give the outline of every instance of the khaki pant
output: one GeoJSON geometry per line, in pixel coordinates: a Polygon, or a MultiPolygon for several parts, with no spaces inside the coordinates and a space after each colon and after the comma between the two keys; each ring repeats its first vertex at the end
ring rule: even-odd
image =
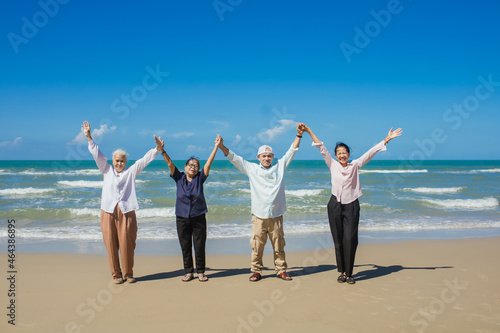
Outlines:
{"type": "Polygon", "coordinates": [[[119,205],[116,205],[114,212],[111,214],[101,210],[101,227],[104,243],[107,250],[110,269],[113,278],[122,278],[122,273],[120,266],[118,251],[120,250],[124,278],[133,277],[134,251],[136,246],[137,230],[137,224],[135,210],[124,214],[122,213],[119,205]]]}
{"type": "Polygon", "coordinates": [[[275,218],[261,219],[252,214],[252,221],[253,227],[250,242],[252,250],[252,255],[251,272],[262,273],[263,265],[262,261],[265,244],[266,244],[268,234],[273,248],[276,274],[278,275],[286,271],[287,266],[285,258],[285,251],[284,253],[285,242],[283,228],[283,215],[275,218]]]}

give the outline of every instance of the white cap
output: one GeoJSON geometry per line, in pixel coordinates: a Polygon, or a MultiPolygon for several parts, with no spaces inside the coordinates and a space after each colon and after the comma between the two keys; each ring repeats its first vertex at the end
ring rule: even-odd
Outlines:
{"type": "Polygon", "coordinates": [[[257,157],[261,154],[266,153],[273,154],[273,150],[272,147],[271,147],[267,145],[261,145],[263,146],[259,147],[257,157]]]}

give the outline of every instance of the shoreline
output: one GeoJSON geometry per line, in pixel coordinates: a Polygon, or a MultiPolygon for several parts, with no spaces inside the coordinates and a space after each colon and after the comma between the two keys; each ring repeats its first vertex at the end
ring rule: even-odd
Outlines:
{"type": "MultiPolygon", "coordinates": [[[[205,332],[267,332],[279,330],[294,332],[316,331],[323,332],[454,332],[500,332],[500,267],[497,263],[497,255],[500,250],[500,237],[483,238],[366,243],[358,248],[354,275],[357,281],[355,285],[336,283],[337,271],[332,247],[287,253],[288,270],[294,279],[286,282],[275,278],[272,254],[265,254],[263,279],[255,284],[248,281],[250,260],[249,255],[207,255],[207,274],[210,280],[204,284],[194,280],[188,283],[181,282],[182,271],[182,257],[174,255],[137,255],[134,270],[137,284],[112,285],[106,255],[27,253],[19,253],[16,260],[17,270],[15,309],[16,327],[9,325],[6,306],[2,306],[1,332],[81,332],[166,331],[195,331],[202,327],[205,332]]],[[[9,304],[7,293],[9,280],[3,278],[0,287],[0,305],[9,304]]]]}
{"type": "MultiPolygon", "coordinates": [[[[478,238],[500,237],[500,228],[483,228],[477,229],[431,230],[407,231],[362,231],[359,235],[359,244],[403,242],[407,241],[444,240],[478,238]]],[[[57,253],[80,254],[107,254],[102,240],[81,240],[73,239],[67,240],[53,239],[47,240],[29,239],[25,240],[17,234],[16,241],[16,251],[20,253],[57,253]]],[[[315,233],[298,235],[294,234],[285,234],[286,245],[285,252],[309,251],[325,247],[333,247],[332,235],[328,232],[315,233]]],[[[223,254],[234,255],[247,254],[251,253],[249,242],[250,236],[246,237],[224,238],[208,238],[206,246],[207,255],[218,255],[223,254]]],[[[181,255],[180,247],[177,239],[150,240],[146,239],[137,239],[136,255],[181,255]]],[[[7,239],[3,237],[0,241],[0,253],[7,251],[7,239]]],[[[272,248],[269,241],[265,248],[265,253],[272,253],[272,248]]]]}

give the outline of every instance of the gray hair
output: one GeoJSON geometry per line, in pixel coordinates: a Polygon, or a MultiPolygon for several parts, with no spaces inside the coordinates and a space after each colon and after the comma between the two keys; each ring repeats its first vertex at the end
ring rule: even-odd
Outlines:
{"type": "Polygon", "coordinates": [[[114,160],[115,155],[124,156],[125,156],[125,160],[127,160],[127,158],[128,154],[122,149],[117,149],[113,152],[112,157],[114,160]]]}

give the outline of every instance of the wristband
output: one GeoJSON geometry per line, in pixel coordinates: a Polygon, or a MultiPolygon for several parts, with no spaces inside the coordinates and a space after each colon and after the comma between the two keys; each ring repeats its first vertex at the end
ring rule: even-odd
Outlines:
{"type": "Polygon", "coordinates": [[[295,135],[300,138],[302,138],[302,135],[297,135],[299,134],[295,135]]]}

